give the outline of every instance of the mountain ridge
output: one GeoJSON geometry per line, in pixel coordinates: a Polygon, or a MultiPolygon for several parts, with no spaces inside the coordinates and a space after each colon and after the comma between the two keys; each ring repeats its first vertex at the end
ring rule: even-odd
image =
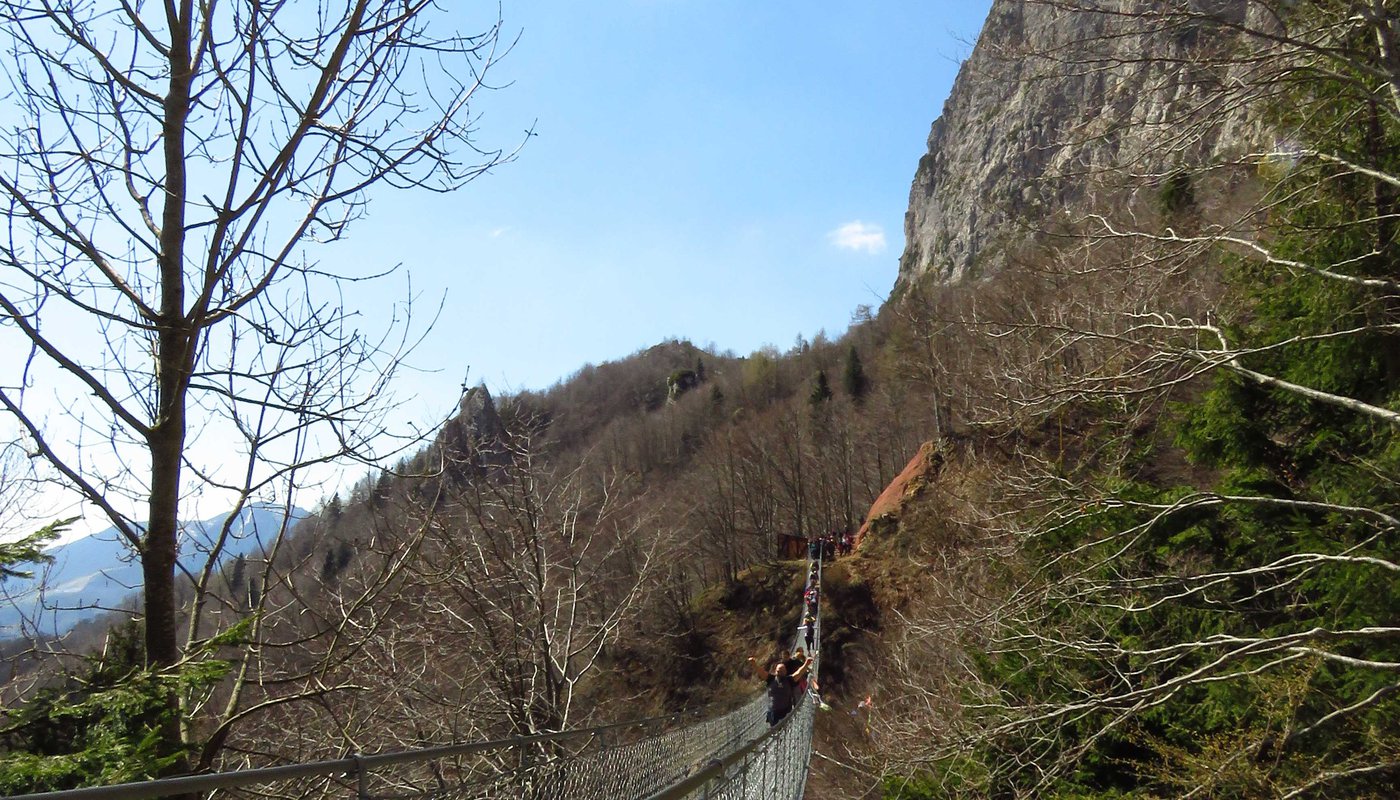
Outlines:
{"type": "MultiPolygon", "coordinates": [[[[0,595],[0,637],[18,635],[22,620],[43,620],[40,626],[45,634],[60,635],[72,629],[76,624],[122,606],[140,591],[141,573],[128,545],[113,526],[49,549],[45,553],[54,559],[51,564],[35,569],[33,579],[15,579],[6,583],[0,595]]],[[[284,506],[268,504],[249,504],[240,511],[240,519],[234,522],[222,556],[225,561],[252,554],[276,541],[276,532],[281,529],[284,506]]],[[[185,569],[197,572],[230,513],[186,523],[181,533],[180,560],[185,569]]],[[[293,525],[309,515],[307,511],[293,507],[289,515],[293,525]]]]}

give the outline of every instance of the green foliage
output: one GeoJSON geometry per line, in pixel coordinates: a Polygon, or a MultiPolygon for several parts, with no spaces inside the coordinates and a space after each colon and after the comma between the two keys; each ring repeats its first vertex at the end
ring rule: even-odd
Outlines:
{"type": "Polygon", "coordinates": [[[751,403],[764,403],[777,397],[780,389],[778,363],[779,356],[775,350],[769,348],[752,353],[744,362],[742,372],[742,385],[745,394],[751,403]]]}
{"type": "Polygon", "coordinates": [[[326,513],[332,525],[338,522],[343,514],[343,505],[339,494],[337,491],[328,502],[326,508],[326,513]]]}
{"type": "Polygon", "coordinates": [[[235,644],[246,638],[251,618],[205,643],[197,658],[170,672],[155,672],[142,667],[142,627],[133,622],[112,630],[103,654],[90,659],[85,673],[34,693],[16,708],[6,710],[0,737],[0,791],[8,795],[150,779],[158,776],[184,759],[186,752],[166,753],[162,734],[172,722],[170,695],[207,692],[228,674],[231,664],[208,656],[215,647],[235,644]]]}
{"type": "Polygon", "coordinates": [[[355,552],[353,547],[349,542],[342,540],[330,544],[324,554],[320,572],[320,578],[322,583],[328,586],[336,585],[340,576],[353,560],[355,552]]]}
{"type": "Polygon", "coordinates": [[[833,395],[825,370],[819,368],[813,382],[813,387],[808,398],[810,406],[817,407],[831,400],[833,395]]]}
{"type": "Polygon", "coordinates": [[[674,401],[683,394],[698,386],[702,380],[695,370],[688,369],[679,369],[672,372],[666,380],[667,396],[669,400],[674,401]]]}
{"type": "MultiPolygon", "coordinates": [[[[1367,633],[1400,619],[1400,580],[1381,564],[1400,550],[1400,531],[1382,520],[1400,515],[1400,430],[1373,417],[1221,370],[1209,377],[1204,392],[1178,404],[1142,440],[1168,440],[1195,466],[1197,485],[1129,480],[1150,457],[1129,443],[1098,443],[1102,460],[1076,481],[1086,494],[1112,500],[1086,506],[1027,545],[1026,560],[1040,570],[1049,599],[1005,634],[1010,641],[1103,643],[1088,647],[1012,647],[977,659],[980,674],[1012,708],[1043,709],[1109,695],[1115,683],[1150,688],[1196,672],[1209,675],[1120,720],[1112,702],[1045,726],[1027,725],[983,745],[977,759],[988,767],[987,795],[1024,793],[1040,779],[1022,768],[1027,752],[1042,766],[1062,759],[1072,765],[1040,795],[1166,797],[1202,790],[1204,797],[1271,798],[1325,776],[1316,796],[1383,797],[1394,780],[1394,771],[1334,777],[1360,765],[1391,764],[1400,748],[1400,706],[1393,670],[1365,665],[1400,663],[1400,641],[1367,633]],[[1161,508],[1203,491],[1247,499],[1160,512],[1161,508]],[[1298,646],[1234,651],[1219,642],[1297,638],[1298,646]],[[1207,590],[1192,591],[1189,576],[1212,576],[1207,590]],[[1065,584],[1095,587],[1092,595],[1055,590],[1065,584]],[[1302,558],[1317,559],[1305,567],[1272,567],[1302,558]]],[[[1244,367],[1288,382],[1379,407],[1400,408],[1400,345],[1392,329],[1400,320],[1393,292],[1241,256],[1226,261],[1224,302],[1217,320],[1244,367]]],[[[1262,201],[1269,214],[1261,239],[1277,257],[1365,279],[1400,277],[1393,187],[1327,161],[1301,159],[1278,171],[1278,183],[1262,201]]],[[[1275,113],[1306,147],[1334,154],[1377,174],[1400,175],[1400,123],[1357,89],[1367,83],[1338,73],[1297,84],[1275,113]]],[[[1186,213],[1195,202],[1189,178],[1180,173],[1164,183],[1160,200],[1166,215],[1186,213]]],[[[1336,7],[1299,7],[1297,14],[1336,14],[1336,7]]]]}
{"type": "MultiPolygon", "coordinates": [[[[1397,531],[1340,508],[1364,508],[1395,515],[1400,508],[1400,486],[1379,476],[1400,474],[1396,430],[1354,412],[1328,407],[1290,393],[1253,387],[1222,375],[1198,404],[1183,409],[1177,440],[1192,458],[1221,471],[1217,489],[1228,494],[1332,504],[1339,510],[1293,510],[1261,505],[1236,505],[1192,529],[1195,538],[1169,540],[1173,553],[1224,571],[1277,562],[1302,553],[1388,558],[1397,550],[1397,531]]],[[[1236,797],[1266,796],[1273,785],[1297,785],[1313,773],[1384,757],[1400,744],[1389,722],[1400,709],[1392,699],[1326,726],[1324,732],[1288,739],[1288,735],[1331,712],[1362,700],[1390,683],[1383,672],[1332,662],[1315,662],[1293,675],[1286,698],[1281,687],[1288,672],[1276,669],[1250,680],[1240,680],[1187,694],[1183,703],[1157,710],[1157,746],[1178,773],[1208,774],[1236,797]],[[1288,746],[1271,749],[1269,768],[1246,769],[1227,760],[1228,750],[1255,749],[1283,738],[1288,746]]],[[[1365,563],[1326,563],[1299,576],[1286,594],[1269,591],[1264,580],[1235,579],[1228,613],[1197,634],[1282,635],[1315,629],[1357,630],[1400,617],[1400,585],[1392,576],[1365,563]]],[[[1336,282],[1300,276],[1277,282],[1242,268],[1234,285],[1252,313],[1232,334],[1251,345],[1366,327],[1376,314],[1359,291],[1336,282]]],[[[1384,358],[1394,344],[1378,331],[1300,343],[1252,357],[1251,367],[1302,384],[1378,405],[1394,404],[1400,384],[1384,358]]],[[[1337,258],[1361,246],[1348,226],[1319,226],[1306,238],[1310,258],[1337,258]]],[[[1318,646],[1350,657],[1393,662],[1400,658],[1396,644],[1345,636],[1318,646]]],[[[1188,608],[1159,615],[1163,626],[1179,625],[1188,608]]],[[[1321,222],[1316,205],[1297,215],[1311,226],[1321,222]]],[[[1367,797],[1365,781],[1348,787],[1367,797]]]]}
{"type": "Polygon", "coordinates": [[[869,388],[869,379],[865,372],[858,351],[853,343],[848,350],[843,371],[842,379],[843,387],[847,395],[855,402],[859,404],[863,401],[869,388]]]}
{"type": "Polygon", "coordinates": [[[1164,216],[1172,216],[1179,215],[1195,208],[1196,200],[1191,176],[1186,170],[1177,170],[1167,177],[1159,189],[1158,198],[1159,209],[1164,216]]]}
{"type": "Polygon", "coordinates": [[[54,521],[32,534],[13,542],[0,542],[0,583],[9,578],[33,578],[33,572],[17,568],[22,564],[52,563],[52,557],[43,552],[45,546],[60,536],[78,517],[74,517],[54,521]]]}
{"type": "Polygon", "coordinates": [[[226,567],[223,572],[229,596],[236,601],[245,596],[247,587],[247,560],[244,554],[240,553],[230,567],[226,567]]]}
{"type": "MultiPolygon", "coordinates": [[[[219,647],[236,647],[251,644],[253,627],[256,617],[251,615],[238,620],[239,621],[206,640],[202,644],[201,651],[208,655],[212,655],[219,647]]],[[[220,669],[227,670],[228,666],[226,662],[211,660],[202,663],[209,664],[218,664],[220,669]]]]}
{"type": "Polygon", "coordinates": [[[887,775],[881,781],[880,787],[882,800],[941,800],[949,795],[943,786],[938,783],[936,779],[927,775],[906,776],[898,775],[887,775]]]}

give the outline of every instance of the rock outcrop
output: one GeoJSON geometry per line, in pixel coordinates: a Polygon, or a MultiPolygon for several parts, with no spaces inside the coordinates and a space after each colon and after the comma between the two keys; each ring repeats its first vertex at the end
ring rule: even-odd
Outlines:
{"type": "Polygon", "coordinates": [[[906,242],[894,294],[927,277],[947,284],[992,274],[1003,264],[1009,249],[1033,236],[1058,212],[1082,210],[1088,198],[1111,196],[1101,181],[1126,165],[1141,184],[1153,185],[1183,166],[1213,158],[1220,150],[1239,146],[1250,130],[1243,113],[1221,89],[1233,68],[1225,58],[1238,35],[1233,26],[1246,18],[1245,0],[1178,0],[1168,3],[1145,3],[1140,0],[1057,1],[1041,0],[995,0],[975,49],[963,65],[940,117],[935,121],[914,178],[905,224],[906,242]]]}
{"type": "Polygon", "coordinates": [[[877,527],[887,524],[896,524],[906,504],[915,499],[939,468],[942,459],[934,442],[924,442],[917,453],[883,491],[872,505],[855,537],[855,545],[858,550],[862,543],[877,527]]]}
{"type": "Polygon", "coordinates": [[[485,444],[495,444],[503,437],[504,427],[490,393],[484,384],[469,389],[460,401],[458,418],[464,424],[464,433],[470,438],[472,445],[479,447],[485,444]]]}
{"type": "Polygon", "coordinates": [[[467,390],[459,403],[458,414],[447,423],[439,437],[439,446],[443,448],[443,454],[457,473],[477,474],[485,468],[502,465],[509,458],[502,448],[505,437],[505,428],[492,397],[484,384],[467,390]]]}

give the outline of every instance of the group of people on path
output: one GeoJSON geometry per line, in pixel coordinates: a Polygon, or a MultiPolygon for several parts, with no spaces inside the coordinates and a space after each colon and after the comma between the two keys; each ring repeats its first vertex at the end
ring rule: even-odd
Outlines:
{"type": "Polygon", "coordinates": [[[833,531],[824,535],[813,535],[808,538],[808,556],[812,561],[820,560],[824,562],[830,561],[837,557],[843,557],[848,555],[853,551],[855,538],[853,532],[848,529],[843,531],[833,531]]]}
{"type": "Polygon", "coordinates": [[[769,700],[767,719],[770,726],[777,725],[792,709],[800,696],[810,689],[815,696],[819,690],[815,675],[809,674],[813,661],[807,654],[814,651],[816,640],[816,619],[819,607],[820,577],[818,560],[813,557],[803,595],[803,619],[799,630],[807,647],[798,646],[786,656],[762,664],[752,656],[746,660],[753,665],[764,682],[769,700]]]}

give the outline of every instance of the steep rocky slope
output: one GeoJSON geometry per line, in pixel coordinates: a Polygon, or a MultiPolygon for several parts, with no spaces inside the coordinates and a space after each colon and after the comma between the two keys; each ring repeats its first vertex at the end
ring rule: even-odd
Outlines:
{"type": "Polygon", "coordinates": [[[894,294],[928,274],[947,284],[989,274],[1005,262],[1008,249],[1037,232],[1057,211],[1075,209],[1128,166],[1139,184],[1150,184],[1185,164],[1196,163],[1251,139],[1244,115],[1220,89],[1233,68],[1217,68],[1217,55],[1230,51],[1234,34],[1228,25],[1245,20],[1248,4],[1242,0],[1197,0],[1191,3],[1150,4],[1129,0],[1098,2],[1049,2],[1045,0],[996,0],[971,56],[966,60],[940,117],[934,123],[913,181],[905,224],[906,243],[894,294]],[[1222,13],[1225,26],[1203,24],[1199,12],[1222,13]],[[1209,120],[1205,126],[1182,129],[1182,119],[1209,120]]]}
{"type": "Polygon", "coordinates": [[[913,184],[901,273],[885,315],[906,325],[895,333],[905,374],[921,369],[930,395],[954,403],[949,424],[929,433],[944,460],[919,459],[881,499],[850,568],[870,576],[876,598],[895,598],[880,566],[910,561],[925,567],[907,605],[879,603],[886,625],[854,648],[872,682],[841,688],[874,694],[865,773],[886,779],[868,795],[903,799],[940,797],[1395,797],[1396,641],[1373,635],[1397,616],[1394,571],[1366,570],[1395,551],[1400,461],[1393,410],[1400,406],[1400,371],[1386,358],[1395,348],[1400,74],[1393,43],[1400,14],[1393,3],[1030,0],[998,3],[933,132],[913,184]]]}

